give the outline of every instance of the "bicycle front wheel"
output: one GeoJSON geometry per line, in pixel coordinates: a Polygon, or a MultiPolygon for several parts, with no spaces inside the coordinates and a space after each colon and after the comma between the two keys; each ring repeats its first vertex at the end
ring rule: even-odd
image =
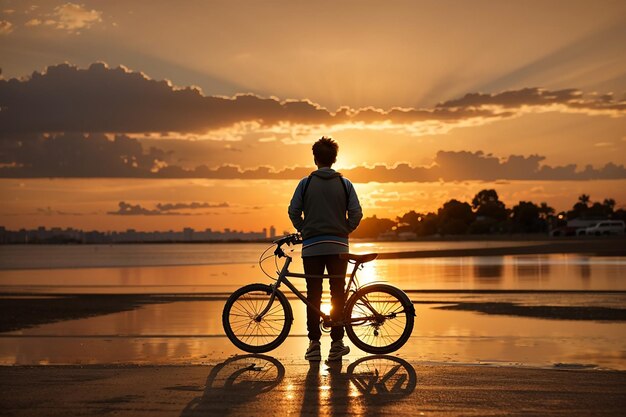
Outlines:
{"type": "Polygon", "coordinates": [[[269,309],[261,318],[260,313],[264,311],[272,297],[273,290],[269,285],[261,284],[252,284],[240,288],[231,295],[225,304],[222,317],[223,328],[227,336],[235,346],[247,352],[254,353],[260,353],[267,352],[276,348],[284,341],[290,330],[293,319],[291,307],[285,295],[280,290],[275,290],[275,296],[269,309]]]}
{"type": "Polygon", "coordinates": [[[346,305],[346,315],[345,328],[347,336],[358,348],[366,352],[376,354],[382,354],[394,352],[404,345],[413,331],[415,310],[413,304],[405,293],[399,289],[385,284],[374,284],[359,289],[348,301],[346,305]]]}

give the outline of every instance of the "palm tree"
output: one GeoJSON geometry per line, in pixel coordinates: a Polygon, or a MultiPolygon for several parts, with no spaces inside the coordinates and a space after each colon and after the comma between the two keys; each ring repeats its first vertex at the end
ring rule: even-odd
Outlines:
{"type": "Polygon", "coordinates": [[[542,202],[539,207],[539,211],[541,219],[547,219],[551,217],[555,212],[555,209],[549,206],[546,202],[542,202]]]}
{"type": "Polygon", "coordinates": [[[590,195],[584,194],[583,194],[578,197],[578,201],[586,206],[588,206],[588,205],[590,201],[590,195]]]}
{"type": "Polygon", "coordinates": [[[616,202],[614,199],[610,198],[605,198],[603,202],[603,205],[607,208],[609,212],[613,212],[616,202]]]}

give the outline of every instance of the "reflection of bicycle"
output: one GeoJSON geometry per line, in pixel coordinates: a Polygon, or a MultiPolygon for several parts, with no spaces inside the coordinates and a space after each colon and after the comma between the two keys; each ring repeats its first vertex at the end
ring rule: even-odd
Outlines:
{"type": "MultiPolygon", "coordinates": [[[[392,352],[404,345],[410,336],[414,325],[415,308],[407,295],[401,290],[388,284],[374,283],[363,286],[359,285],[356,275],[357,270],[365,263],[375,259],[378,254],[367,254],[363,255],[343,254],[343,258],[354,264],[347,287],[346,295],[350,297],[345,304],[342,319],[336,322],[314,305],[289,281],[286,277],[311,278],[346,278],[342,276],[291,273],[288,269],[293,259],[283,251],[282,245],[302,243],[299,236],[293,233],[275,241],[274,258],[285,258],[285,262],[281,270],[277,272],[278,277],[273,285],[259,284],[250,284],[235,291],[229,298],[224,307],[222,319],[224,329],[227,336],[235,346],[245,351],[256,353],[266,352],[276,348],[283,342],[289,333],[293,319],[292,309],[285,295],[278,289],[283,283],[303,302],[319,314],[322,326],[326,329],[337,326],[344,326],[347,335],[354,345],[366,352],[379,354],[392,352]]],[[[261,255],[260,263],[272,255],[265,258],[261,255]]]]}
{"type": "Polygon", "coordinates": [[[238,392],[238,395],[255,395],[267,392],[271,390],[281,382],[284,376],[285,372],[284,366],[276,359],[270,356],[253,354],[249,355],[234,356],[215,366],[207,379],[207,388],[219,389],[219,388],[238,392]]]}
{"type": "Polygon", "coordinates": [[[385,355],[375,355],[360,359],[350,364],[347,369],[347,373],[351,381],[362,394],[367,397],[379,401],[394,400],[408,395],[414,391],[417,381],[416,373],[413,367],[407,362],[397,357],[385,355]]]}
{"type": "Polygon", "coordinates": [[[231,412],[234,404],[239,404],[252,400],[258,395],[271,391],[283,380],[285,373],[285,368],[278,360],[269,356],[252,354],[252,355],[235,356],[213,367],[207,379],[204,395],[193,399],[182,412],[181,417],[219,414],[225,416],[231,412]]]}

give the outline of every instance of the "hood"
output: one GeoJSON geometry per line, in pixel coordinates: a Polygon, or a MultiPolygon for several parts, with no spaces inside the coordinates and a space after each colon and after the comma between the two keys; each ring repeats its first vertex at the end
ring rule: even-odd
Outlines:
{"type": "Polygon", "coordinates": [[[319,169],[311,173],[311,175],[327,180],[339,177],[342,177],[342,174],[338,172],[331,169],[319,169]]]}

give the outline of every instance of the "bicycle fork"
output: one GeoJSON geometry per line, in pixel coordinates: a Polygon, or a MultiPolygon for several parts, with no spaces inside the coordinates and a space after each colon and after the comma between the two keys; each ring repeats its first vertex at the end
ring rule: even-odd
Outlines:
{"type": "Polygon", "coordinates": [[[275,284],[269,286],[273,289],[267,306],[253,319],[257,322],[261,322],[264,315],[268,313],[271,308],[274,301],[276,297],[276,293],[281,282],[288,271],[289,264],[291,263],[291,257],[287,256],[285,262],[277,280],[275,284]]]}
{"type": "Polygon", "coordinates": [[[257,322],[261,322],[263,317],[271,308],[274,301],[276,297],[276,287],[272,286],[273,290],[270,297],[269,301],[267,305],[254,319],[257,322]]]}

